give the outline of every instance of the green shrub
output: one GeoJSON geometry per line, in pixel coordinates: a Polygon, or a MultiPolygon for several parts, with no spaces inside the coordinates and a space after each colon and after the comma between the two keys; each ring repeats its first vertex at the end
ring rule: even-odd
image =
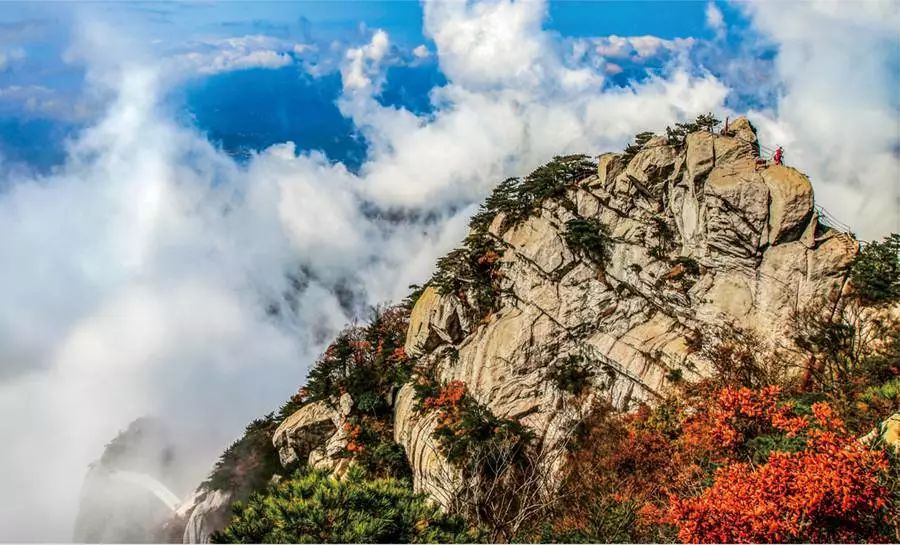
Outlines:
{"type": "Polygon", "coordinates": [[[522,182],[518,197],[527,209],[533,209],[541,205],[545,200],[559,197],[563,195],[566,189],[574,183],[595,173],[596,165],[589,157],[579,154],[574,155],[557,156],[550,162],[538,168],[527,176],[522,182]]]}
{"type": "Polygon", "coordinates": [[[569,355],[568,357],[558,362],[551,367],[548,377],[553,381],[557,389],[576,395],[580,395],[590,384],[589,382],[594,373],[585,362],[583,357],[578,355],[569,355]]]}
{"type": "Polygon", "coordinates": [[[451,462],[467,469],[472,473],[484,473],[493,474],[502,469],[491,466],[495,459],[493,454],[499,452],[511,452],[509,458],[514,459],[524,454],[524,450],[532,438],[530,432],[515,420],[499,418],[487,407],[467,397],[460,412],[442,425],[436,427],[433,434],[446,458],[451,462]]]}
{"type": "Polygon", "coordinates": [[[683,373],[682,369],[676,368],[677,369],[672,369],[668,371],[665,377],[669,382],[675,383],[679,383],[684,380],[683,373]]]}
{"type": "Polygon", "coordinates": [[[374,415],[386,414],[390,412],[388,397],[392,391],[406,382],[411,377],[412,363],[403,351],[409,312],[407,308],[401,305],[384,309],[375,309],[371,323],[365,326],[353,326],[343,330],[310,370],[305,391],[307,400],[326,399],[347,391],[354,400],[355,409],[374,415]]]}
{"type": "Polygon", "coordinates": [[[523,179],[517,178],[508,178],[500,183],[482,205],[478,213],[473,216],[469,226],[475,232],[484,233],[495,216],[499,213],[504,213],[507,217],[504,225],[511,225],[525,218],[547,200],[561,197],[572,184],[593,174],[596,170],[596,164],[586,155],[576,154],[555,157],[548,163],[539,167],[523,179]]]}
{"type": "Polygon", "coordinates": [[[265,492],[252,496],[248,502],[234,505],[234,517],[223,531],[213,536],[213,541],[219,543],[442,543],[471,542],[478,538],[478,533],[468,532],[464,521],[459,517],[443,514],[439,507],[422,495],[414,493],[409,482],[395,479],[366,480],[361,469],[351,468],[346,478],[340,481],[321,471],[302,470],[270,487],[265,492]]]}
{"type": "Polygon", "coordinates": [[[438,260],[435,271],[429,283],[442,295],[455,295],[481,315],[485,315],[499,307],[500,280],[499,259],[502,251],[495,241],[485,234],[473,233],[466,239],[462,248],[455,249],[438,260]]]}
{"type": "Polygon", "coordinates": [[[878,304],[894,302],[900,300],[900,234],[895,233],[887,237],[881,242],[872,242],[865,245],[853,264],[851,272],[851,281],[856,297],[868,304],[878,304]]]}
{"type": "Polygon", "coordinates": [[[595,219],[576,218],[566,222],[566,230],[564,238],[568,246],[575,252],[593,260],[604,266],[609,258],[609,240],[605,226],[595,219]]]}
{"type": "Polygon", "coordinates": [[[790,436],[786,434],[780,433],[778,434],[765,434],[756,436],[748,440],[743,447],[748,459],[755,464],[763,464],[767,462],[772,452],[800,452],[805,448],[807,443],[805,438],[800,436],[790,436]]]}
{"type": "Polygon", "coordinates": [[[246,498],[250,493],[263,488],[271,476],[282,469],[277,452],[272,444],[272,435],[278,424],[272,413],[262,418],[254,420],[247,426],[243,435],[223,452],[204,484],[210,489],[231,491],[234,498],[246,498]]]}
{"type": "Polygon", "coordinates": [[[711,132],[721,122],[711,113],[701,114],[692,122],[684,123],[676,123],[674,128],[670,127],[666,127],[667,141],[669,145],[678,146],[683,146],[686,140],[687,135],[694,132],[703,131],[707,131],[711,132]]]}
{"type": "Polygon", "coordinates": [[[634,139],[634,143],[629,143],[625,148],[623,154],[623,161],[626,163],[630,161],[646,144],[649,140],[655,136],[655,133],[645,131],[636,135],[634,139]]]}
{"type": "Polygon", "coordinates": [[[523,211],[523,205],[520,199],[521,182],[519,178],[512,177],[504,180],[496,187],[481,206],[478,213],[473,216],[469,225],[474,232],[485,233],[496,215],[500,213],[504,213],[511,217],[519,217],[523,211]]]}
{"type": "Polygon", "coordinates": [[[900,376],[897,376],[880,385],[870,387],[863,391],[859,396],[859,400],[865,402],[870,403],[883,400],[896,402],[900,401],[900,376]]]}

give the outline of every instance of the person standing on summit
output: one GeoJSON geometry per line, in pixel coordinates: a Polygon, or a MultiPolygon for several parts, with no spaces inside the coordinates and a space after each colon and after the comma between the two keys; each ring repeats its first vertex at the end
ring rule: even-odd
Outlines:
{"type": "Polygon", "coordinates": [[[773,157],[774,164],[778,165],[782,165],[783,163],[783,148],[780,146],[778,146],[775,151],[773,157]]]}

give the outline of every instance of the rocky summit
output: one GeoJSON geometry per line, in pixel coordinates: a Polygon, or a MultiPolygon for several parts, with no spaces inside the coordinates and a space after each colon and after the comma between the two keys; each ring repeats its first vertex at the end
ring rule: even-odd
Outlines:
{"type": "MultiPolygon", "coordinates": [[[[531,217],[510,225],[500,213],[493,219],[488,232],[502,250],[499,264],[502,292],[498,310],[482,321],[455,295],[440,295],[434,287],[427,287],[412,310],[406,352],[433,365],[442,381],[462,380],[472,394],[499,415],[521,419],[545,441],[562,442],[573,408],[548,375],[562,360],[577,355],[589,368],[592,394],[609,398],[621,409],[637,401],[650,401],[664,393],[673,375],[699,379],[711,372],[699,354],[691,354],[690,344],[702,336],[714,335],[723,327],[753,331],[772,345],[789,345],[787,326],[793,312],[841,291],[859,244],[852,237],[821,224],[815,211],[812,185],[805,175],[787,165],[757,168],[758,150],[753,126],[744,117],[732,123],[728,135],[700,132],[688,135],[683,150],[667,145],[664,136],[651,139],[632,158],[617,154],[600,155],[597,173],[577,182],[557,199],[546,200],[531,217]],[[602,265],[566,241],[567,226],[580,221],[595,223],[604,231],[605,255],[602,265]]],[[[417,418],[411,408],[413,389],[409,384],[398,393],[395,438],[408,451],[418,489],[430,491],[433,476],[447,473],[430,437],[433,421],[417,418]]]]}

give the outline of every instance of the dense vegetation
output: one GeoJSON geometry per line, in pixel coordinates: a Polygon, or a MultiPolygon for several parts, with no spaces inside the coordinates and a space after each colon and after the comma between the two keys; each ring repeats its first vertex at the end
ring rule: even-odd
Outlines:
{"type": "Polygon", "coordinates": [[[565,541],[670,542],[826,542],[881,541],[896,538],[896,489],[889,463],[891,452],[859,443],[827,402],[809,403],[808,398],[788,393],[775,385],[759,389],[704,384],[684,386],[658,406],[624,416],[602,411],[589,424],[570,458],[571,469],[560,493],[567,499],[536,531],[538,536],[565,541]]]}
{"type": "Polygon", "coordinates": [[[272,434],[279,423],[271,414],[250,423],[246,428],[243,436],[227,448],[218,460],[205,485],[213,489],[231,490],[237,498],[246,497],[249,493],[262,487],[281,468],[277,453],[271,442],[272,434]]]}
{"type": "Polygon", "coordinates": [[[252,496],[248,502],[236,504],[231,522],[223,532],[213,536],[213,542],[232,543],[445,543],[470,542],[478,537],[477,533],[469,532],[463,518],[442,513],[439,508],[420,494],[413,493],[409,482],[390,478],[368,478],[360,468],[352,468],[344,480],[338,480],[322,471],[301,470],[271,486],[263,493],[252,496]]]}
{"type": "Polygon", "coordinates": [[[604,266],[609,258],[609,238],[605,226],[595,219],[575,218],[567,222],[564,237],[567,245],[577,253],[604,266]]]}
{"type": "Polygon", "coordinates": [[[857,296],[864,301],[873,304],[880,304],[900,301],[900,234],[892,234],[883,241],[875,241],[865,245],[862,249],[853,269],[851,278],[857,296]]]}
{"type": "Polygon", "coordinates": [[[373,311],[371,321],[365,326],[351,326],[342,331],[309,372],[307,385],[285,403],[278,410],[250,423],[241,437],[225,450],[204,485],[209,488],[229,491],[233,502],[246,500],[251,494],[263,491],[274,475],[294,468],[282,468],[277,452],[272,443],[272,436],[279,423],[309,402],[321,400],[334,403],[342,393],[349,393],[355,402],[347,421],[347,430],[350,439],[343,455],[351,459],[371,477],[409,477],[409,466],[402,448],[393,441],[392,394],[409,379],[412,366],[402,349],[408,323],[409,306],[400,305],[373,311]]]}
{"type": "Polygon", "coordinates": [[[442,386],[424,374],[418,377],[416,384],[417,410],[422,413],[433,413],[437,418],[432,436],[442,453],[453,469],[438,478],[444,488],[437,493],[450,500],[451,508],[484,532],[484,536],[491,542],[507,542],[514,538],[532,516],[538,514],[534,507],[541,505],[548,490],[539,465],[543,462],[534,452],[534,434],[517,420],[497,416],[489,408],[472,397],[463,382],[456,380],[442,386]]]}

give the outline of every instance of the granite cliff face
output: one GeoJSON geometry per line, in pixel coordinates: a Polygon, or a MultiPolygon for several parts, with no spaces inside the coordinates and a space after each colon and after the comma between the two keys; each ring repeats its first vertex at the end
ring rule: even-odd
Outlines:
{"type": "MultiPolygon", "coordinates": [[[[609,153],[599,157],[597,172],[570,185],[562,195],[543,201],[525,217],[511,221],[501,211],[492,218],[486,234],[499,250],[495,272],[500,286],[493,311],[484,316],[464,293],[443,293],[433,285],[426,288],[412,310],[405,349],[422,367],[430,368],[440,382],[463,381],[471,395],[501,417],[518,419],[536,433],[548,450],[563,448],[573,420],[599,395],[625,410],[636,401],[651,401],[666,390],[673,375],[695,380],[710,373],[709,364],[689,347],[694,340],[737,329],[755,334],[764,344],[760,349],[791,348],[786,328],[792,314],[814,301],[823,302],[842,291],[859,244],[849,236],[819,222],[809,179],[792,167],[760,164],[754,127],[744,118],[732,122],[727,133],[697,132],[688,135],[682,145],[669,145],[665,137],[649,138],[634,155],[609,153]],[[548,376],[560,362],[575,356],[590,369],[590,395],[576,397],[558,388],[548,376]],[[605,258],[589,257],[566,237],[574,221],[603,233],[605,258]]],[[[453,470],[442,457],[432,437],[435,420],[414,410],[414,389],[411,382],[401,388],[394,402],[394,436],[407,452],[417,490],[428,492],[441,502],[451,501],[453,470]]],[[[328,455],[341,440],[341,413],[313,405],[305,407],[281,425],[274,438],[283,462],[306,457],[312,465],[335,467],[328,455]],[[303,439],[318,438],[318,446],[303,439]]]]}
{"type": "MultiPolygon", "coordinates": [[[[845,291],[850,267],[860,248],[855,239],[820,222],[810,182],[799,170],[760,161],[755,131],[745,118],[732,121],[726,133],[694,132],[675,142],[663,136],[648,138],[625,152],[600,155],[595,170],[582,160],[576,177],[520,208],[485,210],[469,238],[479,246],[474,259],[490,289],[478,286],[478,279],[451,276],[449,284],[432,280],[418,296],[410,314],[403,352],[418,372],[427,372],[436,383],[463,382],[468,394],[499,418],[517,420],[535,435],[550,480],[561,468],[563,451],[577,421],[601,398],[624,410],[660,397],[679,379],[695,380],[712,374],[711,364],[696,347],[737,331],[757,340],[759,352],[777,352],[780,358],[795,358],[790,333],[791,316],[810,305],[833,301],[845,291]],[[587,389],[574,394],[554,378],[560,367],[574,360],[586,377],[587,389]]],[[[350,393],[334,392],[296,406],[258,430],[259,437],[272,437],[265,456],[287,469],[303,464],[343,476],[351,463],[347,449],[359,408],[350,393]]],[[[388,423],[382,425],[405,452],[416,488],[449,507],[464,484],[435,441],[436,414],[421,410],[415,387],[417,374],[380,393],[388,409],[388,423]]],[[[187,542],[205,541],[225,525],[233,489],[212,489],[208,483],[183,504],[170,527],[187,542]]],[[[474,262],[471,248],[461,259],[474,262]]]]}

